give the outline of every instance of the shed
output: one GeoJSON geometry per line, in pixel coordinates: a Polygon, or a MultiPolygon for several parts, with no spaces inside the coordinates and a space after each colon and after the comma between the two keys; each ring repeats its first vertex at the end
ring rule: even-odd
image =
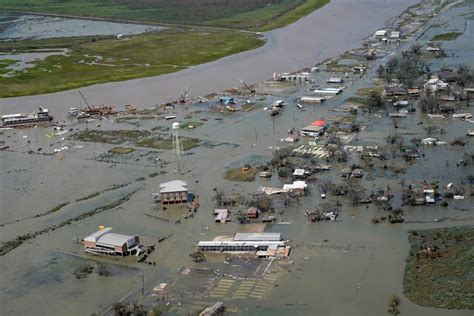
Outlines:
{"type": "Polygon", "coordinates": [[[418,97],[420,94],[420,90],[417,88],[410,88],[412,89],[408,89],[408,93],[410,97],[418,97]]]}
{"type": "Polygon", "coordinates": [[[301,97],[300,98],[300,102],[305,103],[314,103],[318,104],[322,103],[327,99],[323,97],[304,96],[301,97]]]}
{"type": "Polygon", "coordinates": [[[400,37],[400,32],[398,31],[391,31],[389,35],[389,38],[394,39],[399,39],[400,37]]]}
{"type": "Polygon", "coordinates": [[[387,30],[378,30],[374,33],[374,37],[378,38],[383,37],[385,37],[387,34],[387,30]]]}
{"type": "Polygon", "coordinates": [[[258,218],[259,212],[259,210],[255,207],[250,207],[247,211],[247,218],[250,219],[254,219],[258,218]]]}
{"type": "Polygon", "coordinates": [[[215,209],[214,212],[215,218],[215,222],[224,223],[230,222],[229,213],[228,209],[215,209]]]}
{"type": "Polygon", "coordinates": [[[385,87],[385,95],[388,96],[403,96],[408,94],[406,93],[408,93],[406,88],[398,86],[387,86],[389,87],[385,87]]]}
{"type": "Polygon", "coordinates": [[[343,83],[344,81],[344,79],[340,77],[330,77],[327,81],[327,83],[343,83]]]}
{"type": "Polygon", "coordinates": [[[362,178],[363,176],[363,170],[359,168],[357,168],[352,171],[352,176],[356,178],[362,178]]]}
{"type": "Polygon", "coordinates": [[[341,177],[345,177],[348,178],[350,177],[352,173],[352,169],[349,167],[345,167],[347,168],[343,168],[340,173],[341,177]]]}
{"type": "Polygon", "coordinates": [[[233,97],[221,97],[219,100],[220,103],[225,105],[234,104],[235,104],[235,101],[233,97]]]}

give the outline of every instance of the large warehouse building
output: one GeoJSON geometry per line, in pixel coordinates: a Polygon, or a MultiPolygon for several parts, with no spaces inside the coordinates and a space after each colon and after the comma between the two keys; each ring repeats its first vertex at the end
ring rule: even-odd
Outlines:
{"type": "Polygon", "coordinates": [[[280,233],[236,233],[233,238],[229,239],[221,238],[217,238],[212,241],[200,241],[198,244],[198,250],[205,252],[253,252],[266,251],[275,248],[286,247],[286,242],[282,238],[280,233]]]}

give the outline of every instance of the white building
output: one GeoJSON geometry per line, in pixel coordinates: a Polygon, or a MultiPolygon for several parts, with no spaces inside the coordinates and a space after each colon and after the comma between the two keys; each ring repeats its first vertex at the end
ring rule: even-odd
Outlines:
{"type": "Polygon", "coordinates": [[[236,233],[232,239],[219,237],[212,241],[200,241],[198,244],[198,250],[205,252],[250,252],[265,251],[269,249],[269,247],[286,247],[286,242],[281,237],[281,233],[236,233]]]}
{"type": "Polygon", "coordinates": [[[424,85],[425,91],[430,92],[434,92],[442,90],[445,90],[449,84],[440,79],[436,76],[432,76],[424,85]]]}
{"type": "Polygon", "coordinates": [[[381,38],[387,36],[388,31],[386,30],[378,30],[374,33],[374,37],[377,38],[381,38]]]}

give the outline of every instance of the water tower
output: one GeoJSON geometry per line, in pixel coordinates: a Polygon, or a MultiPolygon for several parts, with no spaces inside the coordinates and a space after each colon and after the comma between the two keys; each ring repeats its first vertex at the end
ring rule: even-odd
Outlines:
{"type": "Polygon", "coordinates": [[[172,140],[173,156],[176,157],[177,163],[177,168],[179,173],[182,173],[182,169],[184,169],[184,165],[182,160],[183,152],[183,148],[179,136],[180,123],[178,122],[173,122],[172,125],[172,140]]]}

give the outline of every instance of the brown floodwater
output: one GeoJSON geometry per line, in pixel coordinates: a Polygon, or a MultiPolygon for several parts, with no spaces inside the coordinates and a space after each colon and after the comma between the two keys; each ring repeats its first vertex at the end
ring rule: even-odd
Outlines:
{"type": "MultiPolygon", "coordinates": [[[[288,104],[280,116],[271,118],[260,107],[251,112],[226,115],[208,112],[206,105],[178,107],[171,113],[181,122],[189,110],[202,109],[196,119],[209,118],[202,127],[192,130],[182,130],[182,135],[205,139],[211,146],[201,146],[188,151],[185,157],[187,173],[183,176],[176,175],[174,158],[169,151],[142,149],[128,156],[114,158],[114,162],[97,160],[115,145],[77,142],[68,139],[68,133],[54,136],[51,127],[1,131],[0,139],[11,146],[10,151],[0,151],[0,241],[4,242],[24,233],[37,231],[117,200],[128,193],[136,191],[128,201],[117,207],[32,239],[0,258],[0,303],[2,315],[82,315],[103,310],[140,285],[139,273],[144,273],[147,290],[161,282],[171,283],[181,277],[179,267],[201,267],[191,262],[189,254],[198,241],[231,234],[239,228],[238,223],[214,224],[211,213],[215,206],[212,188],[217,185],[230,193],[254,193],[260,185],[280,186],[291,180],[282,180],[275,176],[270,180],[260,179],[250,183],[230,182],[223,179],[227,167],[269,160],[272,156],[271,146],[284,146],[280,141],[291,128],[304,126],[316,119],[348,115],[331,111],[359,88],[371,85],[370,76],[355,78],[343,94],[330,100],[325,105],[308,106],[302,111],[295,107],[294,98],[308,93],[309,85],[290,85],[289,92],[255,101],[267,106],[277,99],[284,99],[288,104]],[[73,239],[95,231],[98,225],[110,225],[118,232],[138,235],[146,245],[157,244],[156,250],[149,258],[156,266],[135,263],[134,258],[123,259],[87,257],[73,239]],[[201,206],[193,218],[183,219],[179,225],[158,219],[166,215],[153,207],[151,194],[158,189],[159,183],[177,178],[188,179],[190,190],[200,196],[201,206]],[[78,281],[72,274],[85,261],[107,265],[112,273],[111,277],[101,277],[94,273],[78,281]],[[57,155],[27,154],[27,150],[48,152],[68,146],[61,161],[57,155]],[[121,188],[105,192],[84,201],[75,201],[116,184],[128,184],[121,188]],[[55,213],[37,218],[29,218],[69,201],[68,205],[55,213]],[[160,170],[167,173],[153,177],[148,176],[160,170]],[[156,158],[170,163],[163,166],[156,158]],[[158,239],[172,235],[159,244],[158,239]]],[[[403,272],[409,248],[407,230],[474,224],[472,196],[460,201],[449,200],[449,207],[434,206],[406,207],[405,223],[400,225],[372,224],[371,217],[388,215],[373,205],[354,207],[341,198],[342,208],[338,222],[309,223],[303,212],[321,203],[317,188],[322,181],[341,182],[338,172],[343,166],[338,165],[330,173],[320,174],[310,187],[311,195],[292,203],[280,214],[275,214],[282,223],[269,225],[266,230],[282,233],[292,246],[290,272],[283,270],[262,299],[233,300],[228,297],[221,298],[230,306],[238,306],[241,315],[384,315],[390,298],[396,292],[402,299],[401,312],[408,315],[471,315],[469,311],[427,308],[412,303],[402,295],[403,272]]],[[[408,165],[399,158],[386,163],[406,168],[406,172],[398,176],[377,166],[380,176],[372,180],[362,179],[362,185],[369,191],[390,186],[395,196],[394,206],[400,205],[401,177],[407,181],[439,180],[440,188],[451,182],[459,183],[474,167],[455,167],[463,152],[473,152],[472,139],[462,150],[449,146],[421,147],[424,157],[408,165]]],[[[350,145],[383,144],[387,132],[413,133],[405,136],[407,142],[415,134],[425,137],[424,125],[435,124],[446,131],[440,138],[448,142],[465,134],[472,123],[449,118],[435,123],[419,112],[399,121],[397,131],[393,127],[393,121],[383,114],[360,114],[358,118],[368,126],[350,145]]],[[[401,12],[409,2],[369,1],[332,1],[322,12],[332,12],[343,21],[355,21],[342,27],[362,38],[384,23],[359,18],[356,24],[352,9],[362,14],[377,3],[372,12],[393,11],[380,13],[386,19],[401,12]],[[361,32],[351,26],[360,24],[361,32]]],[[[129,82],[103,85],[104,93],[93,94],[99,86],[87,88],[87,93],[109,104],[121,89],[145,93],[141,105],[158,104],[151,99],[159,89],[141,90],[137,82],[161,82],[159,77],[129,82]]],[[[133,125],[115,122],[115,117],[88,122],[90,129],[138,129],[133,125]]],[[[185,314],[194,307],[213,303],[213,299],[205,298],[197,302],[184,299],[182,307],[175,307],[174,314],[185,314]]],[[[59,107],[61,99],[75,98],[75,91],[35,97],[59,107]]],[[[269,73],[281,66],[287,70],[303,67],[306,62],[280,65],[288,58],[282,58],[273,65],[264,63],[269,73]]],[[[183,72],[197,78],[196,68],[223,67],[222,60],[165,77],[179,79],[183,72]]],[[[139,129],[172,125],[168,120],[142,120],[139,129]]],[[[299,28],[310,20],[316,25],[323,17],[319,11],[288,28],[299,28]]],[[[450,10],[445,13],[448,21],[463,18],[461,11],[456,15],[450,10]]],[[[7,101],[8,108],[24,99],[26,104],[36,99],[28,97],[7,101]]],[[[345,50],[344,43],[334,39],[332,51],[345,50]]],[[[312,34],[316,39],[321,30],[309,31],[303,27],[298,34],[312,34]]],[[[318,83],[328,78],[326,73],[311,74],[318,83]]],[[[86,124],[71,122],[68,127],[83,130],[86,124]]],[[[460,39],[458,45],[473,48],[460,39]]],[[[203,89],[219,90],[203,83],[203,89]]],[[[231,83],[226,74],[218,78],[231,83]]],[[[231,56],[231,61],[237,62],[241,56],[231,56]]],[[[472,106],[461,111],[473,113],[472,106]]],[[[308,56],[308,65],[317,60],[308,56]]],[[[354,154],[351,163],[360,163],[354,154]]]]}
{"type": "MultiPolygon", "coordinates": [[[[188,85],[190,95],[196,97],[223,90],[227,88],[240,85],[239,78],[250,83],[270,78],[274,72],[287,72],[306,67],[360,45],[362,40],[373,34],[374,30],[383,26],[388,20],[401,14],[406,8],[419,2],[418,0],[362,0],[332,0],[329,4],[295,23],[283,28],[265,33],[268,43],[258,49],[226,57],[210,63],[194,66],[182,71],[162,76],[146,78],[128,81],[96,85],[81,89],[92,104],[134,104],[140,106],[152,105],[177,99],[188,85]]],[[[76,89],[52,94],[5,99],[0,99],[0,113],[23,111],[29,112],[40,106],[48,108],[58,115],[64,114],[70,107],[77,107],[81,101],[76,89]]]]}

